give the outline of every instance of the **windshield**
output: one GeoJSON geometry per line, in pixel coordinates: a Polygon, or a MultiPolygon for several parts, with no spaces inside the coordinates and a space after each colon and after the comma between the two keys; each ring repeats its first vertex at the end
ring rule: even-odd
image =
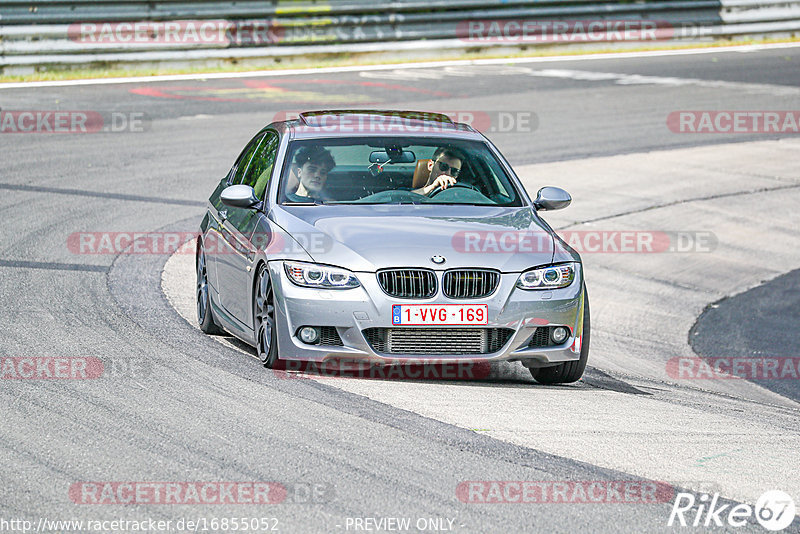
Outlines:
{"type": "Polygon", "coordinates": [[[523,206],[520,195],[498,160],[483,142],[435,139],[370,138],[366,139],[335,139],[294,141],[290,143],[279,192],[281,204],[427,204],[523,206]]]}

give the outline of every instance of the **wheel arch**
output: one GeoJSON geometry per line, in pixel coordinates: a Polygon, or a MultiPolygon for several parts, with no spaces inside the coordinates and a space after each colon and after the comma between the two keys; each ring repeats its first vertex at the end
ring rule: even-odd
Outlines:
{"type": "MultiPolygon", "coordinates": [[[[269,273],[268,263],[266,258],[258,258],[254,263],[254,267],[252,271],[253,275],[251,280],[250,291],[250,308],[253,312],[255,310],[256,293],[258,289],[257,285],[258,283],[258,276],[262,267],[269,273]]],[[[254,336],[257,336],[257,332],[255,332],[256,320],[255,314],[253,313],[251,319],[251,325],[254,332],[254,336]]],[[[271,279],[269,283],[272,283],[271,279]]]]}
{"type": "Polygon", "coordinates": [[[195,263],[195,268],[196,272],[199,266],[199,257],[202,249],[203,243],[202,234],[199,234],[196,239],[195,263]]]}

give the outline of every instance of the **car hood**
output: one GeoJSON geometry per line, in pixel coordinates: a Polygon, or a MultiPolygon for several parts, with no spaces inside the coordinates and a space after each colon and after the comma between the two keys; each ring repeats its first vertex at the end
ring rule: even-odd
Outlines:
{"type": "Polygon", "coordinates": [[[315,262],[339,266],[360,272],[373,272],[379,269],[394,267],[418,267],[436,269],[463,267],[480,267],[497,269],[503,272],[520,272],[535,266],[551,263],[554,253],[553,236],[531,208],[510,208],[479,206],[435,206],[397,205],[387,206],[319,205],[315,206],[279,206],[270,211],[270,219],[283,228],[302,245],[315,262]],[[433,256],[444,256],[445,262],[438,265],[431,260],[433,256]]]}

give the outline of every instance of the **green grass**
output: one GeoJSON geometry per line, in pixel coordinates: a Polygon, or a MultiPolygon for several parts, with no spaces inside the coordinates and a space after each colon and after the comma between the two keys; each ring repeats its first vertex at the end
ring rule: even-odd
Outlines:
{"type": "Polygon", "coordinates": [[[403,55],[389,59],[384,56],[376,57],[379,53],[349,54],[338,54],[328,57],[292,58],[288,59],[284,58],[253,60],[241,63],[232,61],[222,66],[170,67],[141,68],[134,66],[123,68],[105,68],[101,66],[76,69],[62,69],[51,67],[44,71],[21,75],[0,75],[0,82],[54,81],[99,78],[113,78],[178,74],[198,74],[228,72],[266,71],[304,68],[314,68],[344,66],[360,66],[453,60],[492,59],[599,54],[661,50],[676,50],[692,48],[720,48],[743,45],[800,42],[799,37],[786,39],[745,39],[733,41],[724,40],[707,43],[688,43],[662,46],[618,47],[610,46],[602,49],[568,48],[557,49],[538,47],[508,54],[492,53],[491,49],[474,52],[454,53],[443,52],[434,56],[418,57],[403,55]]]}

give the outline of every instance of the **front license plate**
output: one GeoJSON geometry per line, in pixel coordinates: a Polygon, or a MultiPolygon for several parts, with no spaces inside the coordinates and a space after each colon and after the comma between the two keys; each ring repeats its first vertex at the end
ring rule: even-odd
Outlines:
{"type": "Polygon", "coordinates": [[[488,304],[471,305],[441,304],[439,305],[392,305],[393,314],[392,325],[488,325],[488,304]]]}

